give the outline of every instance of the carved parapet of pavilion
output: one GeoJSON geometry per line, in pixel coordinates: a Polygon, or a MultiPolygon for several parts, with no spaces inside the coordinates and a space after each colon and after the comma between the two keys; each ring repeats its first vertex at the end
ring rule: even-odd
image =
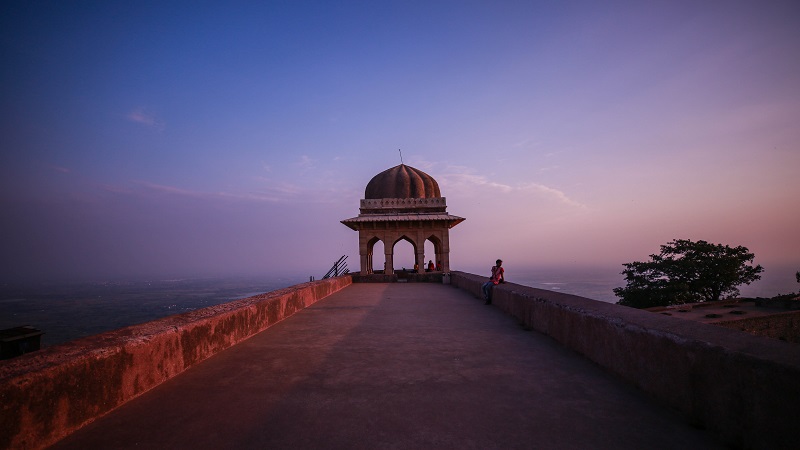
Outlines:
{"type": "Polygon", "coordinates": [[[410,212],[421,213],[444,213],[446,210],[446,197],[439,197],[437,198],[392,198],[370,199],[361,199],[360,204],[360,215],[406,213],[410,212]]]}

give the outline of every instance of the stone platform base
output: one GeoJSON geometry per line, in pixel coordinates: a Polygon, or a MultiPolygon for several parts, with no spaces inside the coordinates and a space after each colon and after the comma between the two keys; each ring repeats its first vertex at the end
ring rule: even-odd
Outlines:
{"type": "Polygon", "coordinates": [[[443,272],[432,272],[414,273],[397,271],[394,275],[388,275],[380,273],[367,274],[363,275],[359,273],[353,273],[352,278],[354,283],[381,283],[404,282],[423,282],[442,283],[444,274],[443,272]]]}

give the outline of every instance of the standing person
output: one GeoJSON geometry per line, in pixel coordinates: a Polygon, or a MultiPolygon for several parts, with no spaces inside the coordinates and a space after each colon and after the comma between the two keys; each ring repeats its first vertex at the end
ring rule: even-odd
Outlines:
{"type": "Polygon", "coordinates": [[[429,261],[426,272],[430,272],[434,270],[434,263],[431,261],[433,260],[429,260],[429,261]]]}
{"type": "Polygon", "coordinates": [[[490,280],[482,285],[482,291],[486,300],[485,304],[489,306],[492,302],[491,297],[491,291],[494,286],[500,283],[504,283],[504,268],[500,266],[502,266],[502,260],[498,259],[496,262],[496,265],[491,268],[491,275],[490,280]]]}

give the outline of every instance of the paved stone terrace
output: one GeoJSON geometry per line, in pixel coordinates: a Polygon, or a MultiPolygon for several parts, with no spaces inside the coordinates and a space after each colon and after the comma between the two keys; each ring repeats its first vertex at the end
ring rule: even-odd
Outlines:
{"type": "Polygon", "coordinates": [[[457,289],[442,284],[398,283],[390,284],[353,284],[261,333],[209,359],[121,407],[56,444],[55,449],[121,448],[341,448],[449,448],[626,449],[725,448],[707,433],[690,427],[677,415],[650,402],[646,396],[543,335],[521,329],[512,318],[457,289]]]}

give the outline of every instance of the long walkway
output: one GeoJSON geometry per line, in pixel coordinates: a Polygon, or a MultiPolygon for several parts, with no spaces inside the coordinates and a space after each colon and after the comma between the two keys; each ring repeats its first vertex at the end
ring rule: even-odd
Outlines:
{"type": "Polygon", "coordinates": [[[82,429],[53,447],[59,449],[115,448],[274,449],[366,448],[419,449],[445,448],[628,449],[725,448],[706,433],[689,427],[680,417],[650,402],[644,395],[541,334],[523,330],[512,318],[459,290],[441,284],[399,283],[391,284],[354,284],[263,332],[207,360],[82,429]]]}

